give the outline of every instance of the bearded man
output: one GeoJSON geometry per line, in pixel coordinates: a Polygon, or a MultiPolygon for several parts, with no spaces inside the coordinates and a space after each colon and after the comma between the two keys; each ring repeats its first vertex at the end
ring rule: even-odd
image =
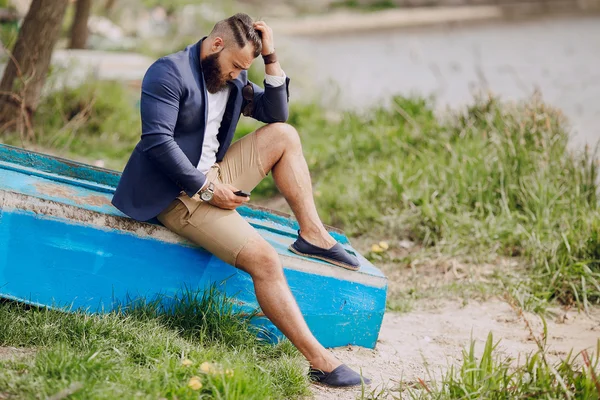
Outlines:
{"type": "Polygon", "coordinates": [[[263,312],[299,350],[310,363],[309,375],[314,380],[331,386],[342,387],[361,385],[361,376],[339,361],[316,340],[310,331],[287,284],[278,254],[235,209],[250,200],[243,192],[249,193],[270,172],[297,219],[300,227],[298,239],[289,249],[295,253],[328,261],[338,266],[354,270],[359,268],[359,261],[347,252],[329,235],[318,216],[312,195],[310,176],[297,131],[285,122],[288,116],[288,80],[275,54],[272,29],[262,21],[254,21],[246,14],[237,14],[216,24],[209,36],[179,52],[160,58],[149,68],[142,82],[141,107],[142,134],[124,170],[112,203],[124,213],[139,221],[146,221],[156,217],[164,226],[200,246],[226,262],[248,273],[252,277],[258,301],[263,312]],[[268,124],[231,145],[237,123],[242,113],[268,124]],[[265,67],[265,89],[248,81],[247,70],[259,55],[263,56],[265,67]]]}

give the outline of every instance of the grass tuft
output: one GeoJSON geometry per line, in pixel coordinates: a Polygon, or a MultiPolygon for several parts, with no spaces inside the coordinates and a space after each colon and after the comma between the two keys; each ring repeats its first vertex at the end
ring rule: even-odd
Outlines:
{"type": "Polygon", "coordinates": [[[600,340],[595,355],[590,357],[586,350],[574,357],[571,352],[565,359],[554,362],[548,361],[548,356],[543,349],[526,356],[524,362],[519,363],[509,357],[498,356],[498,342],[494,343],[492,333],[490,333],[484,346],[483,353],[479,355],[472,340],[468,350],[464,350],[462,362],[457,366],[452,366],[439,381],[433,380],[426,382],[420,379],[417,387],[402,387],[410,399],[559,399],[599,399],[600,389],[597,385],[598,352],[600,345],[600,340]]]}
{"type": "Polygon", "coordinates": [[[45,398],[71,388],[73,399],[161,398],[197,399],[199,395],[209,398],[246,399],[280,398],[284,399],[306,395],[308,383],[303,359],[288,341],[274,346],[262,342],[249,329],[248,318],[236,314],[229,302],[212,289],[208,292],[186,291],[171,306],[164,308],[157,303],[141,304],[107,314],[89,315],[81,312],[69,313],[27,306],[9,301],[0,303],[0,346],[33,348],[35,352],[32,356],[0,361],[0,393],[9,398],[45,398]],[[197,390],[187,385],[194,375],[198,377],[202,387],[197,390]]]}

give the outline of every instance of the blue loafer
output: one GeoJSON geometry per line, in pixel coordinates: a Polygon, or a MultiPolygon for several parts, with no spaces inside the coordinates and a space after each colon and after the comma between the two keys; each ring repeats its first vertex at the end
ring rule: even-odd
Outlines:
{"type": "Polygon", "coordinates": [[[296,254],[307,257],[319,259],[344,268],[355,271],[360,268],[360,264],[357,258],[350,254],[342,247],[340,243],[336,243],[332,248],[326,249],[313,245],[302,238],[298,230],[298,238],[289,248],[289,250],[296,254]]]}
{"type": "Polygon", "coordinates": [[[314,382],[333,387],[341,388],[359,386],[363,384],[368,385],[372,382],[370,379],[363,377],[344,364],[343,364],[327,374],[319,370],[311,369],[309,371],[309,378],[314,382]]]}

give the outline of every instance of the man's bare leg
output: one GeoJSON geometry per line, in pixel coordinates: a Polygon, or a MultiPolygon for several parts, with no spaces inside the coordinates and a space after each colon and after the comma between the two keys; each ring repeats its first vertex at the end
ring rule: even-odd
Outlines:
{"type": "Polygon", "coordinates": [[[264,313],[274,325],[278,327],[281,331],[307,359],[312,367],[328,373],[341,364],[335,357],[318,342],[309,329],[291,292],[284,275],[280,259],[275,250],[257,233],[254,237],[250,238],[248,242],[238,255],[236,262],[237,267],[247,272],[251,275],[259,305],[264,313]]]}
{"type": "MultiPolygon", "coordinates": [[[[257,144],[260,157],[265,173],[272,172],[276,185],[292,209],[301,229],[302,235],[308,242],[323,248],[331,248],[336,242],[326,230],[318,215],[313,197],[311,179],[307,164],[302,152],[301,142],[297,132],[291,125],[279,123],[265,126],[257,131],[257,144]]],[[[253,275],[257,297],[265,314],[307,358],[313,367],[328,372],[342,364],[315,339],[309,330],[282,273],[267,275],[264,280],[253,275]],[[273,282],[273,275],[278,277],[273,282]]],[[[252,267],[257,262],[255,252],[245,249],[241,253],[242,268],[252,267]]],[[[280,262],[277,256],[277,271],[280,262]]]]}
{"type": "MultiPolygon", "coordinates": [[[[252,275],[258,301],[264,313],[300,351],[308,360],[312,367],[327,372],[331,371],[342,364],[315,339],[308,327],[287,284],[279,258],[274,249],[257,233],[242,250],[238,256],[236,266],[252,275]]],[[[272,172],[276,185],[292,209],[301,229],[303,238],[315,245],[324,248],[331,248],[336,242],[325,229],[318,215],[313,197],[311,180],[307,164],[302,152],[301,142],[296,130],[288,124],[278,123],[265,126],[256,132],[259,155],[265,173],[272,172]]]]}
{"type": "Polygon", "coordinates": [[[256,132],[258,148],[265,173],[271,171],[276,184],[278,188],[290,206],[300,226],[302,237],[312,244],[324,248],[331,248],[336,242],[325,229],[318,215],[314,201],[309,170],[303,154],[300,139],[296,130],[290,125],[282,123],[277,123],[264,126],[256,132]]]}

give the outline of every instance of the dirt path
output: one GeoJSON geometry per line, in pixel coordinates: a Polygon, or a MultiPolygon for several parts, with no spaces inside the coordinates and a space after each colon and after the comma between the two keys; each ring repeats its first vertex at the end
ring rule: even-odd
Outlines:
{"type": "MultiPolygon", "coordinates": [[[[429,377],[425,367],[425,362],[430,371],[439,376],[441,370],[445,370],[450,363],[461,361],[461,350],[469,345],[471,336],[476,340],[476,347],[479,352],[483,349],[488,333],[493,331],[494,341],[501,340],[499,347],[501,353],[515,357],[524,355],[535,350],[537,347],[523,321],[507,303],[499,300],[494,300],[482,303],[471,302],[463,308],[460,303],[447,303],[435,310],[418,311],[402,314],[390,312],[385,315],[376,351],[359,348],[341,348],[333,351],[344,363],[356,368],[362,367],[364,375],[373,378],[374,382],[369,390],[383,387],[398,388],[398,381],[402,378],[405,383],[414,382],[419,378],[428,381],[429,377]]],[[[548,319],[548,325],[550,354],[563,357],[572,349],[577,352],[587,348],[595,352],[597,342],[600,336],[600,310],[594,310],[590,316],[574,311],[560,311],[556,317],[548,319]]],[[[346,391],[339,391],[313,386],[312,390],[317,400],[354,399],[360,395],[360,390],[346,391]]],[[[540,318],[532,314],[525,314],[538,337],[543,329],[540,318]]]]}

